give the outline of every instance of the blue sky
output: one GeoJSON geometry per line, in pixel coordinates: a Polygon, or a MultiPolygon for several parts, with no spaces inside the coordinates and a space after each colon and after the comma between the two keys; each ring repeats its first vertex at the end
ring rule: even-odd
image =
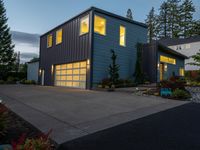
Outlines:
{"type": "MultiPolygon", "coordinates": [[[[8,23],[12,31],[13,39],[15,46],[15,52],[21,51],[21,58],[22,62],[28,61],[39,54],[39,35],[44,33],[56,26],[66,21],[72,17],[87,9],[92,6],[100,8],[122,16],[125,16],[128,8],[132,9],[133,15],[134,20],[142,22],[146,19],[146,16],[152,7],[155,7],[156,11],[164,0],[4,0],[5,5],[7,12],[7,17],[9,18],[8,23]]],[[[200,0],[192,0],[196,8],[195,18],[200,18],[200,0]]]]}
{"type": "MultiPolygon", "coordinates": [[[[84,10],[92,6],[95,6],[120,15],[125,16],[127,9],[130,8],[133,10],[134,16],[134,20],[144,22],[145,18],[152,6],[153,6],[157,9],[164,0],[4,0],[7,11],[7,15],[9,19],[8,23],[12,30],[24,32],[41,34],[47,31],[53,27],[65,21],[79,13],[84,10]]],[[[200,18],[200,0],[193,0],[193,4],[194,3],[198,12],[194,16],[200,18]]]]}

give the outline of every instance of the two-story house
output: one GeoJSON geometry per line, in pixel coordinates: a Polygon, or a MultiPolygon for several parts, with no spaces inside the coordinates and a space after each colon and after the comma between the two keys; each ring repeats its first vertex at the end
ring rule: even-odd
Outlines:
{"type": "Polygon", "coordinates": [[[137,58],[137,54],[136,45],[138,42],[143,43],[147,43],[147,27],[145,24],[131,20],[109,12],[93,7],[92,7],[87,10],[42,35],[40,39],[40,56],[39,75],[40,83],[43,85],[73,87],[89,89],[96,86],[100,82],[109,75],[108,68],[111,63],[111,55],[110,50],[113,49],[117,55],[117,64],[120,64],[119,76],[124,79],[133,77],[135,70],[135,65],[137,58]]]}

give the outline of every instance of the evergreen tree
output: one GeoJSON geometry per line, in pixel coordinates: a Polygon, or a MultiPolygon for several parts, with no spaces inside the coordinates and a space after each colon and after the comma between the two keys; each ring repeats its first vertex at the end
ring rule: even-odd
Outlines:
{"type": "Polygon", "coordinates": [[[137,52],[137,58],[135,68],[135,75],[134,73],[135,79],[135,83],[140,84],[142,84],[144,81],[144,75],[142,71],[142,50],[143,44],[142,43],[138,43],[136,44],[137,52]]]}
{"type": "Polygon", "coordinates": [[[190,58],[193,58],[194,62],[188,63],[190,65],[200,66],[200,49],[199,52],[195,55],[194,55],[190,58]]]}
{"type": "Polygon", "coordinates": [[[180,9],[179,4],[180,0],[169,0],[167,1],[169,8],[169,15],[168,13],[169,20],[169,24],[168,28],[169,26],[170,36],[172,38],[178,38],[180,35],[180,31],[181,31],[180,27],[179,23],[180,25],[180,9]]]}
{"type": "Polygon", "coordinates": [[[116,55],[114,50],[111,49],[112,57],[111,56],[112,62],[112,64],[110,64],[109,69],[110,78],[113,86],[114,85],[117,83],[117,82],[119,78],[119,72],[118,74],[119,70],[119,66],[120,65],[116,64],[117,55],[116,55]]]}
{"type": "Polygon", "coordinates": [[[129,10],[128,8],[126,17],[131,20],[133,20],[133,14],[130,8],[129,10]]]}
{"type": "Polygon", "coordinates": [[[152,7],[152,8],[147,16],[147,19],[145,21],[148,27],[148,40],[151,44],[152,40],[157,40],[157,17],[155,13],[154,7],[152,7]]]}
{"type": "Polygon", "coordinates": [[[7,20],[8,20],[6,16],[6,9],[5,11],[3,0],[0,0],[0,79],[2,79],[8,72],[12,71],[14,64],[16,58],[14,54],[14,45],[12,43],[10,31],[10,29],[7,24],[7,20]]]}
{"type": "Polygon", "coordinates": [[[191,33],[190,32],[191,36],[200,35],[200,20],[195,20],[197,21],[194,21],[192,26],[191,33]]]}
{"type": "Polygon", "coordinates": [[[180,17],[181,19],[180,24],[182,32],[181,36],[184,38],[190,37],[192,33],[193,20],[193,13],[195,12],[195,8],[192,1],[190,0],[183,0],[185,1],[181,4],[180,9],[180,17]]]}
{"type": "Polygon", "coordinates": [[[169,8],[169,4],[167,2],[163,2],[160,7],[159,11],[160,11],[157,22],[158,24],[158,37],[161,38],[165,38],[170,37],[169,28],[169,10],[170,12],[169,8]]]}

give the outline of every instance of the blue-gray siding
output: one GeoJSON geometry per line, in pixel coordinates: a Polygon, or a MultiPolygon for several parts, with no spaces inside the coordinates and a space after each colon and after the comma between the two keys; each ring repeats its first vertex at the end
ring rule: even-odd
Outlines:
{"type": "Polygon", "coordinates": [[[106,35],[104,36],[94,33],[93,54],[93,85],[95,85],[100,82],[103,78],[105,78],[109,77],[108,69],[109,65],[111,62],[111,54],[110,50],[112,49],[116,51],[117,57],[117,62],[120,66],[120,70],[119,72],[120,78],[126,79],[129,78],[133,78],[133,75],[135,71],[135,64],[137,57],[137,53],[136,46],[137,42],[146,43],[147,41],[147,29],[143,27],[127,22],[111,17],[102,14],[96,13],[94,14],[104,17],[106,20],[107,25],[106,26],[106,35]],[[126,27],[126,47],[123,47],[119,45],[119,31],[120,25],[122,25],[126,27]]]}

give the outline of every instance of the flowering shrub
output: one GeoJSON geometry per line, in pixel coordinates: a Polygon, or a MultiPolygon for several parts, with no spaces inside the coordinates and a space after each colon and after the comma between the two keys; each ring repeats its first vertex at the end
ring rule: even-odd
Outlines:
{"type": "Polygon", "coordinates": [[[177,76],[174,76],[172,77],[168,80],[164,80],[160,82],[160,87],[163,88],[169,88],[173,90],[174,91],[176,89],[184,89],[182,90],[186,89],[184,88],[186,84],[186,83],[185,79],[177,76]]]}
{"type": "Polygon", "coordinates": [[[41,135],[36,138],[26,138],[26,134],[24,134],[19,138],[17,142],[12,142],[12,144],[13,150],[52,150],[52,149],[49,137],[52,131],[51,129],[47,134],[43,134],[41,135]]]}
{"type": "Polygon", "coordinates": [[[4,135],[6,132],[8,125],[9,121],[8,123],[8,116],[7,118],[8,112],[8,111],[6,107],[4,105],[0,104],[0,137],[4,135]]]}

